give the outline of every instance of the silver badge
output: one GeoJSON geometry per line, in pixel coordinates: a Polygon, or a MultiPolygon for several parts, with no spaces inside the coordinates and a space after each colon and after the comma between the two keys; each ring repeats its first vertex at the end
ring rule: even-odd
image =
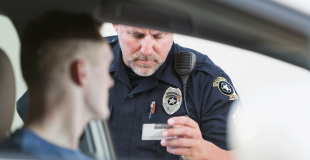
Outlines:
{"type": "Polygon", "coordinates": [[[162,104],[164,108],[167,113],[167,114],[171,115],[177,111],[180,107],[182,102],[182,97],[181,90],[179,88],[175,88],[169,87],[166,91],[163,97],[163,104],[162,104]]]}

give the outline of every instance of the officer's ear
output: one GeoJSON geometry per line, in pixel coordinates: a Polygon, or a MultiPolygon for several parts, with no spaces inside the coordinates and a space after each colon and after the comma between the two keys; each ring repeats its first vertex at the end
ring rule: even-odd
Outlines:
{"type": "Polygon", "coordinates": [[[117,24],[113,24],[115,23],[112,24],[114,28],[118,35],[119,31],[118,33],[119,27],[119,25],[117,24]]]}

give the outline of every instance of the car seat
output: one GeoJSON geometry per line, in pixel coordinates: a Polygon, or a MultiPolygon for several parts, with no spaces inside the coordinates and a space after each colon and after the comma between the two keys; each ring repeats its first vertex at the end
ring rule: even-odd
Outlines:
{"type": "Polygon", "coordinates": [[[14,72],[10,61],[7,55],[0,49],[0,141],[3,139],[10,130],[13,119],[15,108],[15,95],[16,97],[15,81],[14,72]]]}

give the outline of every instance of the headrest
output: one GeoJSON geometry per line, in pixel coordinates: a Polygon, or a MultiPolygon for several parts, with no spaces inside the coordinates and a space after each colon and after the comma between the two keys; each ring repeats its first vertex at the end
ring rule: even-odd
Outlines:
{"type": "Polygon", "coordinates": [[[5,53],[0,48],[0,140],[4,138],[8,130],[9,131],[10,130],[13,119],[15,108],[15,91],[16,93],[15,85],[15,81],[14,72],[11,64],[9,59],[5,53]]]}

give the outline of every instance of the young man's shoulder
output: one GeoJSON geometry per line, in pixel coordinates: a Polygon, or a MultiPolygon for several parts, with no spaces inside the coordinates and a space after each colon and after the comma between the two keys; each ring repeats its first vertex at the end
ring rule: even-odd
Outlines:
{"type": "Polygon", "coordinates": [[[25,159],[29,158],[30,159],[35,159],[36,157],[23,152],[23,149],[21,144],[20,142],[22,138],[23,140],[23,133],[20,129],[16,131],[7,138],[6,138],[0,142],[0,158],[2,158],[7,159],[5,158],[12,159],[18,159],[20,158],[25,159]]]}
{"type": "Polygon", "coordinates": [[[7,138],[2,141],[1,140],[0,147],[0,152],[11,151],[17,152],[21,151],[21,147],[19,142],[18,144],[19,140],[23,137],[23,134],[21,130],[18,130],[16,131],[7,138]]]}
{"type": "Polygon", "coordinates": [[[27,129],[23,128],[16,131],[7,138],[0,143],[0,153],[13,154],[16,156],[16,154],[29,156],[41,159],[50,159],[51,157],[59,159],[73,159],[90,160],[92,159],[88,157],[83,154],[78,150],[71,150],[59,147],[52,144],[44,140],[39,137],[34,133],[27,129]]]}

